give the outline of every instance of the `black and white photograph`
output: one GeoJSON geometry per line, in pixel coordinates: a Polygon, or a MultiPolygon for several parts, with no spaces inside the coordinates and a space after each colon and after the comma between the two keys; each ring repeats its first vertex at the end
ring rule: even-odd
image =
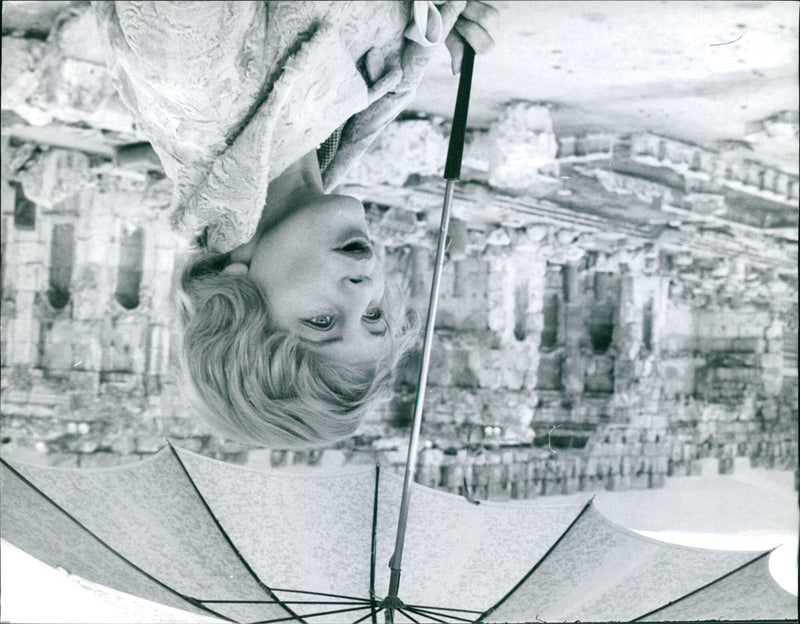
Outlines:
{"type": "Polygon", "coordinates": [[[800,1],[561,0],[157,1],[4,0],[2,8],[0,404],[0,621],[11,624],[278,624],[423,624],[576,622],[797,622],[800,467],[798,460],[798,229],[800,222],[800,1]]]}

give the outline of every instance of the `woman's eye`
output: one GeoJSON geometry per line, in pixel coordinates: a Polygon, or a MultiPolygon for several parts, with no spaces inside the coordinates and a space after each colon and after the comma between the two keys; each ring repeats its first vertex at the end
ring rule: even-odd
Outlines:
{"type": "Polygon", "coordinates": [[[320,329],[326,330],[332,328],[335,318],[331,315],[318,315],[306,320],[305,322],[315,328],[320,329]]]}
{"type": "Polygon", "coordinates": [[[383,315],[381,310],[378,308],[370,308],[362,317],[365,321],[374,323],[381,319],[383,315]]]}

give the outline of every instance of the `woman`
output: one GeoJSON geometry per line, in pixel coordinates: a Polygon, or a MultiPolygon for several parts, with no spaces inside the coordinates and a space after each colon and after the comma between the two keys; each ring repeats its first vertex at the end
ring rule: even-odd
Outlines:
{"type": "Polygon", "coordinates": [[[434,48],[445,36],[456,68],[465,40],[481,53],[493,45],[485,27],[496,11],[484,2],[181,2],[100,2],[94,8],[112,51],[109,67],[123,101],[134,112],[173,184],[172,227],[198,252],[184,268],[180,297],[184,333],[182,351],[186,387],[193,407],[223,434],[248,443],[282,448],[323,445],[352,434],[365,412],[388,394],[392,370],[404,350],[403,329],[386,304],[383,275],[372,248],[360,202],[352,197],[327,194],[379,133],[411,100],[434,48]]]}

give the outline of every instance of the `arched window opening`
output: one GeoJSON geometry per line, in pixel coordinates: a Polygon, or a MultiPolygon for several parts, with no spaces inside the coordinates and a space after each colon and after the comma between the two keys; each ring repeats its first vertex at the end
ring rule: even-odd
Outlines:
{"type": "Polygon", "coordinates": [[[64,308],[70,300],[70,286],[73,269],[75,244],[73,224],[58,224],[53,227],[51,243],[49,271],[49,288],[47,292],[48,301],[53,308],[58,310],[64,308]]]}
{"type": "Polygon", "coordinates": [[[644,348],[651,352],[652,349],[653,312],[653,306],[654,306],[652,298],[650,298],[644,307],[642,321],[642,340],[644,348]]]}
{"type": "Polygon", "coordinates": [[[131,232],[123,232],[121,236],[117,281],[115,296],[120,305],[127,309],[135,309],[139,304],[139,291],[142,278],[143,267],[144,236],[141,227],[131,232]]]}
{"type": "Polygon", "coordinates": [[[616,314],[616,306],[614,295],[614,277],[611,273],[597,272],[594,277],[594,298],[595,302],[592,307],[588,325],[591,344],[595,354],[605,354],[613,341],[614,322],[616,314]]]}
{"type": "Polygon", "coordinates": [[[15,194],[14,205],[14,226],[16,229],[29,230],[34,230],[36,223],[36,205],[25,196],[21,184],[11,181],[10,185],[14,190],[15,194]]]}
{"type": "Polygon", "coordinates": [[[544,298],[543,317],[543,327],[541,337],[540,349],[545,350],[550,350],[555,348],[558,342],[559,299],[557,294],[552,294],[544,298]]]}
{"type": "Polygon", "coordinates": [[[514,317],[515,321],[514,328],[514,336],[519,341],[523,341],[526,336],[526,329],[525,327],[528,310],[529,286],[527,280],[516,286],[515,290],[514,309],[514,317]]]}
{"type": "Polygon", "coordinates": [[[590,338],[594,352],[597,354],[604,354],[611,345],[613,338],[614,323],[613,323],[615,311],[613,304],[605,303],[600,305],[595,306],[592,311],[592,317],[589,323],[589,328],[590,338]]]}
{"type": "Polygon", "coordinates": [[[413,398],[405,398],[398,396],[394,396],[389,405],[389,409],[390,413],[388,421],[391,426],[399,428],[409,427],[413,423],[414,406],[414,402],[413,398]]]}

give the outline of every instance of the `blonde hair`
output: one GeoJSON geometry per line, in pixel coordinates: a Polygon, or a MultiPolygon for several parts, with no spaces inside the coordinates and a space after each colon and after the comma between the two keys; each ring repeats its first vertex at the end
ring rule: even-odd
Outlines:
{"type": "Polygon", "coordinates": [[[182,272],[178,296],[179,311],[182,328],[181,365],[186,397],[194,410],[221,434],[241,442],[274,448],[300,448],[326,445],[352,435],[365,414],[390,396],[393,372],[399,360],[412,346],[415,332],[403,321],[404,309],[393,304],[384,312],[390,336],[388,352],[374,364],[348,365],[309,347],[294,335],[275,326],[271,319],[266,295],[248,275],[221,274],[230,261],[229,254],[201,251],[190,257],[182,272]]]}

